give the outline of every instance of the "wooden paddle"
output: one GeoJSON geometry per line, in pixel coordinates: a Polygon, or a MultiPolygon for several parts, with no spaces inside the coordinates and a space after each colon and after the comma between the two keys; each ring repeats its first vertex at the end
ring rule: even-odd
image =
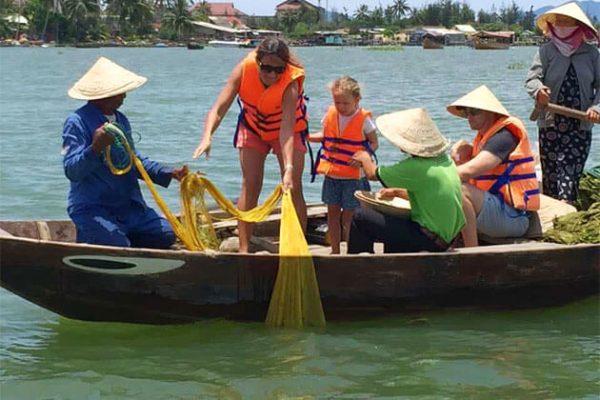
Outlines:
{"type": "Polygon", "coordinates": [[[536,121],[542,111],[545,111],[581,120],[587,120],[587,116],[586,112],[561,106],[556,104],[550,103],[546,106],[536,103],[536,105],[530,116],[530,121],[536,121]]]}

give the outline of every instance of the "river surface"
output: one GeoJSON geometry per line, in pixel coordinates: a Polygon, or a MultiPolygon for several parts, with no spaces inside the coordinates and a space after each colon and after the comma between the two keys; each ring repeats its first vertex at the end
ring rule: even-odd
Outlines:
{"type": "MultiPolygon", "coordinates": [[[[496,399],[599,399],[600,389],[600,308],[598,296],[560,307],[517,311],[449,311],[397,316],[367,321],[330,323],[325,332],[270,330],[260,323],[209,321],[191,325],[161,327],[73,321],[44,310],[0,288],[0,399],[496,399]]],[[[187,164],[206,173],[228,197],[236,198],[240,185],[239,161],[231,143],[237,112],[235,104],[216,134],[210,160],[192,160],[191,155],[200,137],[204,117],[232,69],[249,50],[237,49],[137,49],[1,48],[0,57],[0,219],[67,219],[65,208],[68,185],[61,166],[61,131],[64,118],[83,103],[66,97],[67,89],[102,55],[150,79],[146,85],[128,95],[121,110],[130,118],[140,152],[169,165],[187,164]]],[[[443,133],[453,140],[474,137],[466,122],[447,113],[444,106],[483,83],[493,90],[509,111],[526,123],[532,142],[536,143],[536,127],[528,118],[533,104],[522,87],[535,47],[497,51],[477,51],[467,48],[449,48],[432,52],[413,47],[397,51],[379,51],[362,48],[298,48],[296,53],[307,69],[306,89],[314,131],[331,100],[326,84],[345,73],[354,77],[363,85],[362,105],[376,115],[408,108],[425,106],[443,133]]],[[[279,179],[274,156],[267,159],[264,194],[270,193],[279,179]]],[[[389,164],[402,158],[396,149],[381,137],[380,163],[389,164]]],[[[310,202],[320,201],[321,179],[311,184],[306,173],[304,194],[310,202]]],[[[178,210],[178,192],[176,186],[158,190],[173,210],[178,210]]],[[[600,164],[600,143],[596,134],[587,167],[600,164]]]]}

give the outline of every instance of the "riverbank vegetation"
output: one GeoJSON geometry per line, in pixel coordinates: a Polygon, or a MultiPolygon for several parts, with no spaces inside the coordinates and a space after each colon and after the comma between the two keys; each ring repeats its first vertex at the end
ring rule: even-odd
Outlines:
{"type": "MultiPolygon", "coordinates": [[[[18,39],[24,32],[30,40],[71,44],[94,41],[117,45],[151,44],[161,40],[186,41],[195,35],[193,21],[208,21],[211,6],[205,1],[194,3],[189,0],[0,0],[0,37],[7,39],[18,39]],[[27,25],[17,22],[10,16],[23,16],[28,20],[27,25]]],[[[285,36],[293,40],[301,40],[311,36],[317,31],[332,31],[345,28],[352,34],[359,34],[367,29],[381,28],[386,36],[391,37],[402,30],[418,26],[443,26],[449,28],[457,24],[471,24],[475,29],[488,31],[513,30],[518,38],[524,32],[535,32],[534,9],[524,10],[513,1],[498,8],[492,6],[490,10],[473,10],[466,2],[451,0],[437,0],[421,7],[411,7],[407,0],[394,0],[389,6],[378,5],[373,8],[361,3],[355,10],[344,9],[327,11],[303,7],[293,12],[284,12],[272,17],[246,16],[242,19],[250,28],[282,31],[285,36]]]]}

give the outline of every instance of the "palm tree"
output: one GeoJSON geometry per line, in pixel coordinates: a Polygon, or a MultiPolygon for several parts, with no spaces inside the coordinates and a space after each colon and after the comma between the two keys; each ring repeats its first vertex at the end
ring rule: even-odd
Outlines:
{"type": "MultiPolygon", "coordinates": [[[[44,4],[46,8],[46,14],[43,27],[42,34],[42,39],[45,43],[46,39],[47,26],[49,21],[49,17],[51,13],[56,14],[62,14],[62,0],[45,0],[44,4]]],[[[54,39],[56,40],[59,38],[57,37],[54,39]]],[[[55,34],[58,35],[58,32],[55,34]]]]}
{"type": "Polygon", "coordinates": [[[364,4],[360,4],[358,8],[356,10],[354,14],[354,18],[359,21],[365,21],[369,19],[370,14],[368,5],[364,4]]]}
{"type": "Polygon", "coordinates": [[[64,6],[65,14],[75,25],[75,42],[77,42],[81,37],[79,28],[86,28],[86,22],[89,17],[93,15],[97,15],[100,13],[100,9],[96,0],[65,0],[64,6]]]}
{"type": "Polygon", "coordinates": [[[162,19],[161,22],[164,26],[171,29],[176,32],[179,40],[181,39],[183,33],[187,33],[193,27],[192,18],[188,6],[190,5],[189,0],[175,0],[174,5],[167,10],[162,19]]]}
{"type": "Polygon", "coordinates": [[[280,14],[280,20],[286,32],[291,32],[293,31],[295,26],[299,21],[297,13],[291,12],[284,12],[280,14]]]}
{"type": "Polygon", "coordinates": [[[394,0],[391,6],[390,5],[392,13],[392,14],[396,20],[399,20],[411,11],[411,7],[408,5],[406,0],[394,0]]]}
{"type": "Polygon", "coordinates": [[[106,3],[108,4],[107,11],[114,15],[118,15],[118,24],[119,30],[127,33],[134,31],[137,33],[142,33],[149,27],[153,17],[153,6],[149,0],[110,0],[106,3]]]}
{"type": "Polygon", "coordinates": [[[208,21],[211,14],[211,8],[210,4],[206,1],[202,1],[198,3],[197,2],[193,9],[192,16],[194,20],[203,21],[208,21]]]}

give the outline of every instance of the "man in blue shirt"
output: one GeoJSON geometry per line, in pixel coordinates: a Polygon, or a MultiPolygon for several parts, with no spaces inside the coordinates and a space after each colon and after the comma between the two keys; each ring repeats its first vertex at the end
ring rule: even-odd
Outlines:
{"type": "MultiPolygon", "coordinates": [[[[122,175],[114,175],[107,165],[108,152],[113,162],[128,160],[128,155],[123,147],[114,145],[107,149],[114,141],[114,137],[103,128],[106,122],[117,123],[124,131],[133,147],[130,124],[125,115],[117,110],[122,104],[127,92],[142,86],[147,79],[132,72],[101,56],[91,68],[68,92],[69,96],[76,99],[87,100],[86,104],[70,115],[65,122],[63,132],[64,173],[70,181],[67,210],[77,229],[77,241],[85,243],[129,247],[169,248],[174,242],[175,236],[167,220],[161,217],[144,202],[138,181],[141,177],[135,166],[122,175]]],[[[173,178],[179,181],[189,172],[187,166],[176,168],[166,167],[139,154],[134,148],[135,152],[154,183],[167,187],[173,178]]]]}

